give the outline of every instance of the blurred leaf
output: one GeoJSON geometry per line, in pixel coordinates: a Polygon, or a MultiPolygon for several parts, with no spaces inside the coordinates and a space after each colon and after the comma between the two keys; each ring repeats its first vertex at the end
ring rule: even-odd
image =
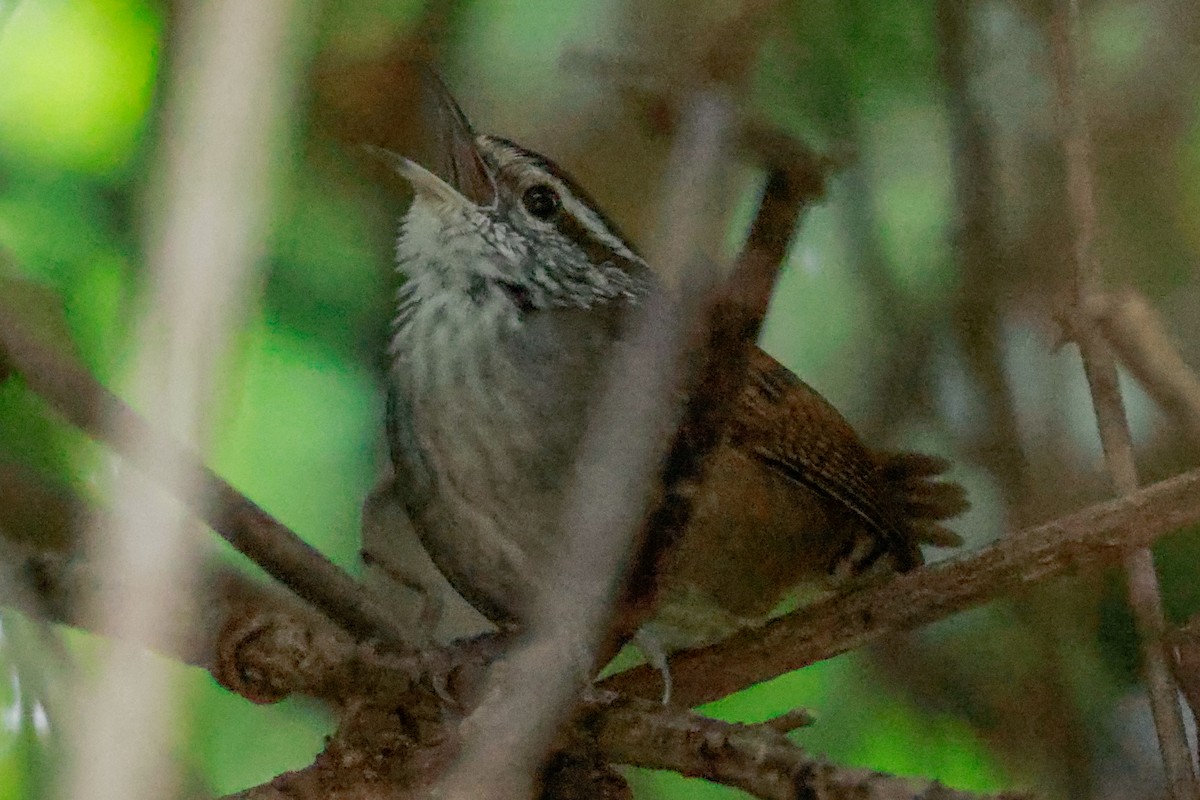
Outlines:
{"type": "Polygon", "coordinates": [[[1197,580],[1196,565],[1200,563],[1200,528],[1193,526],[1159,541],[1154,547],[1155,561],[1158,566],[1167,618],[1177,623],[1181,623],[1200,612],[1200,580],[1197,580]]]}
{"type": "Polygon", "coordinates": [[[382,430],[381,399],[371,378],[289,330],[260,322],[246,335],[238,380],[230,385],[228,396],[229,422],[219,434],[213,462],[221,474],[340,564],[357,567],[359,506],[375,477],[377,445],[382,430]]]}
{"type": "Polygon", "coordinates": [[[159,20],[150,5],[136,0],[33,0],[18,3],[0,34],[0,145],[30,161],[101,173],[112,172],[125,164],[136,145],[150,101],[157,64],[159,20]]]}
{"type": "Polygon", "coordinates": [[[129,197],[114,193],[93,182],[77,178],[53,178],[23,169],[12,169],[7,184],[0,182],[0,246],[10,251],[23,274],[54,289],[60,297],[76,347],[90,368],[103,380],[109,377],[122,342],[126,316],[123,312],[134,271],[131,266],[133,234],[125,218],[129,197]]]}
{"type": "Polygon", "coordinates": [[[379,198],[357,187],[345,186],[333,191],[321,176],[299,176],[285,198],[284,206],[272,237],[275,253],[271,264],[264,300],[275,323],[314,340],[311,345],[333,349],[340,358],[381,364],[387,341],[388,323],[394,311],[394,295],[401,280],[392,266],[396,221],[379,203],[379,198]]]}
{"type": "Polygon", "coordinates": [[[29,800],[33,796],[34,774],[32,767],[34,749],[39,745],[22,724],[15,733],[6,728],[0,732],[0,800],[29,800]]]}
{"type": "Polygon", "coordinates": [[[872,310],[870,299],[861,283],[850,268],[848,255],[842,241],[840,222],[845,208],[832,203],[815,209],[806,216],[802,236],[795,244],[780,278],[761,339],[764,348],[820,391],[845,415],[852,419],[867,399],[864,390],[870,385],[861,377],[876,370],[879,353],[880,324],[872,310]]]}

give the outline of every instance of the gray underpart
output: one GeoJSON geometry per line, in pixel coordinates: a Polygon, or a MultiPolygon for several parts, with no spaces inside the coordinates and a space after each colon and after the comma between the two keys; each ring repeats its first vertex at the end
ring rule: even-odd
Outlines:
{"type": "Polygon", "coordinates": [[[454,640],[493,630],[494,626],[457,593],[428,556],[393,490],[391,472],[389,468],[362,505],[361,549],[370,556],[364,575],[367,584],[398,618],[405,629],[413,631],[413,641],[419,644],[446,644],[454,640]]]}

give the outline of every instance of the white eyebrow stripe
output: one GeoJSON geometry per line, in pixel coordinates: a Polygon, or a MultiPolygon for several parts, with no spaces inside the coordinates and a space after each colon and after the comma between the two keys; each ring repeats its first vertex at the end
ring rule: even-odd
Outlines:
{"type": "Polygon", "coordinates": [[[626,259],[640,263],[642,259],[632,252],[622,240],[612,232],[599,216],[573,194],[568,186],[560,179],[522,158],[519,164],[519,175],[522,180],[529,179],[529,183],[543,183],[552,187],[559,196],[565,211],[573,216],[586,229],[588,233],[626,259]]]}
{"type": "Polygon", "coordinates": [[[630,249],[622,239],[612,231],[600,216],[574,194],[569,184],[531,158],[529,153],[501,139],[484,135],[479,137],[480,145],[492,149],[494,160],[504,169],[512,169],[518,181],[532,185],[536,183],[550,185],[560,197],[564,210],[572,216],[586,232],[621,258],[637,264],[645,264],[644,260],[630,249]]]}
{"type": "Polygon", "coordinates": [[[631,261],[639,262],[643,260],[632,252],[620,238],[613,234],[599,217],[587,206],[582,203],[570,193],[569,189],[559,181],[551,176],[545,176],[555,185],[566,211],[576,218],[587,231],[622,257],[631,261]]]}

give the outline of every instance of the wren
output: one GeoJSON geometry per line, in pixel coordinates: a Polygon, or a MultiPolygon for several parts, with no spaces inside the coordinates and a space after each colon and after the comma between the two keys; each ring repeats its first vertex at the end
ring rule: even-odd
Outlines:
{"type": "MultiPolygon", "coordinates": [[[[448,91],[433,86],[442,152],[437,174],[399,155],[390,160],[415,190],[396,245],[399,270],[404,273],[390,350],[388,429],[396,498],[433,562],[462,597],[494,623],[519,629],[558,540],[564,491],[607,360],[624,333],[632,310],[656,282],[643,258],[581,188],[550,160],[503,138],[476,134],[448,91]]],[[[948,465],[938,457],[873,452],[824,398],[764,352],[754,347],[744,391],[696,500],[695,512],[666,573],[653,625],[668,648],[703,642],[763,619],[798,587],[843,579],[882,567],[906,570],[922,563],[920,545],[953,546],[960,540],[940,523],[967,507],[962,487],[938,478],[948,465]]]]}

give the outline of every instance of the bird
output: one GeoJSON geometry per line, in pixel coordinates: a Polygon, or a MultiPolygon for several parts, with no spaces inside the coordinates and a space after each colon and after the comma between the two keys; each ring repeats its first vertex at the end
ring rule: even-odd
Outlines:
{"type": "MultiPolygon", "coordinates": [[[[586,191],[552,160],[505,138],[477,133],[442,81],[428,77],[428,110],[440,145],[433,169],[395,153],[377,151],[413,189],[413,200],[399,223],[396,264],[402,274],[388,355],[387,439],[394,475],[387,488],[431,560],[457,593],[497,627],[519,630],[530,617],[532,600],[561,539],[560,516],[570,474],[607,364],[640,302],[659,284],[650,266],[586,191]]],[[[907,571],[922,563],[921,545],[956,547],[962,540],[943,524],[968,507],[964,489],[942,476],[950,464],[937,456],[872,450],[828,400],[757,346],[751,348],[746,381],[695,500],[694,513],[661,577],[658,606],[645,626],[670,651],[712,641],[744,626],[758,624],[805,586],[832,586],[882,570],[907,571]]]]}

